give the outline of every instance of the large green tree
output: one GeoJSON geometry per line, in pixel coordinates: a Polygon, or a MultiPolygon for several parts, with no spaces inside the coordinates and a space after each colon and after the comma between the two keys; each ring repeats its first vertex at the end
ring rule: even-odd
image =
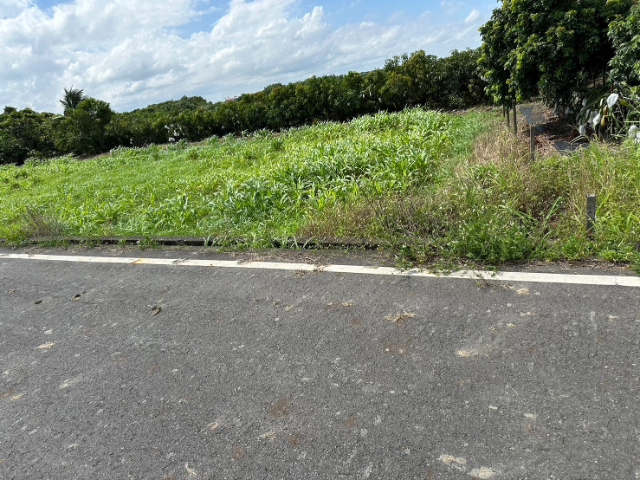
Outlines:
{"type": "Polygon", "coordinates": [[[511,74],[507,66],[510,53],[514,47],[514,29],[510,26],[514,23],[509,9],[499,8],[493,11],[492,18],[480,28],[483,43],[480,49],[481,53],[479,64],[484,78],[487,83],[486,90],[496,104],[505,106],[511,104],[517,95],[511,80],[511,74]]]}
{"type": "Polygon", "coordinates": [[[28,108],[20,111],[12,108],[5,108],[5,113],[0,116],[0,163],[23,163],[28,157],[49,156],[55,153],[52,130],[52,122],[55,118],[53,114],[45,113],[37,113],[28,108]]]}
{"type": "Polygon", "coordinates": [[[491,20],[481,28],[483,43],[480,64],[489,83],[488,90],[497,100],[513,95],[519,100],[525,100],[540,93],[547,104],[569,107],[574,103],[575,95],[585,91],[598,78],[602,78],[614,53],[613,46],[608,34],[609,22],[626,15],[634,0],[503,0],[501,7],[495,10],[491,20]]]}
{"type": "Polygon", "coordinates": [[[609,36],[612,42],[615,54],[610,63],[612,77],[617,81],[624,82],[631,86],[636,87],[640,86],[640,3],[636,3],[631,9],[627,16],[612,22],[609,29],[609,36]]]}
{"type": "Polygon", "coordinates": [[[79,103],[75,109],[70,112],[68,116],[56,123],[56,146],[58,150],[66,152],[70,151],[79,154],[92,154],[107,151],[114,146],[107,135],[107,128],[114,114],[107,102],[88,97],[79,103]]]}

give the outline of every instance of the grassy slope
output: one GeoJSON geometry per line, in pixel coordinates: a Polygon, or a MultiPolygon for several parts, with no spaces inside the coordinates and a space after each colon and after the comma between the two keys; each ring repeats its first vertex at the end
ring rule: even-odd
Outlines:
{"type": "Polygon", "coordinates": [[[328,123],[312,127],[291,130],[280,136],[262,132],[245,139],[213,139],[203,147],[126,149],[116,150],[108,157],[79,161],[66,157],[41,164],[1,168],[0,173],[0,234],[13,238],[31,233],[33,217],[46,218],[53,229],[68,234],[90,235],[111,234],[188,235],[250,234],[258,238],[292,235],[304,221],[307,212],[337,201],[348,201],[373,192],[398,191],[430,181],[427,172],[434,173],[441,157],[452,151],[452,133],[465,131],[465,137],[456,143],[456,149],[463,149],[470,144],[475,132],[485,129],[481,113],[462,118],[437,113],[414,110],[397,115],[381,114],[374,117],[364,117],[347,124],[328,123]]]}
{"type": "Polygon", "coordinates": [[[365,237],[388,240],[409,258],[421,260],[431,256],[464,257],[493,262],[533,258],[576,258],[593,255],[612,260],[633,260],[633,244],[640,239],[640,149],[630,144],[615,148],[596,145],[571,157],[544,158],[531,165],[526,159],[526,147],[514,141],[491,113],[472,112],[460,117],[415,109],[398,114],[383,114],[360,118],[346,124],[330,123],[292,130],[278,136],[264,131],[245,139],[211,139],[206,146],[114,150],[109,156],[86,161],[63,158],[40,164],[0,167],[0,235],[16,240],[36,234],[115,235],[246,235],[255,246],[268,244],[272,239],[298,235],[365,237]],[[584,194],[591,192],[599,193],[598,229],[592,242],[584,234],[584,194]]]}

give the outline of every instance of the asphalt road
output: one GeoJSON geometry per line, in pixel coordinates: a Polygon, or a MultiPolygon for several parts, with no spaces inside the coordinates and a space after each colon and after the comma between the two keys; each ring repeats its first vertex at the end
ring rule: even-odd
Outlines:
{"type": "Polygon", "coordinates": [[[479,281],[459,279],[372,276],[322,272],[279,271],[147,265],[91,264],[0,258],[0,479],[17,479],[640,479],[640,288],[479,281]]]}

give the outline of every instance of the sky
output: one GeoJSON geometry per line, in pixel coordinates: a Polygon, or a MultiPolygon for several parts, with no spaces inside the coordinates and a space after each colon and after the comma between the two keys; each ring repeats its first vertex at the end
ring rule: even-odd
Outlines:
{"type": "Polygon", "coordinates": [[[258,91],[273,83],[287,83],[317,76],[369,70],[383,66],[386,58],[419,50],[442,57],[454,49],[476,48],[481,43],[478,28],[490,18],[492,10],[498,6],[496,0],[478,1],[432,0],[417,1],[343,0],[113,0],[0,0],[0,105],[61,113],[60,99],[66,88],[82,88],[86,95],[109,102],[115,111],[125,111],[184,96],[198,95],[215,102],[231,96],[258,91]]]}

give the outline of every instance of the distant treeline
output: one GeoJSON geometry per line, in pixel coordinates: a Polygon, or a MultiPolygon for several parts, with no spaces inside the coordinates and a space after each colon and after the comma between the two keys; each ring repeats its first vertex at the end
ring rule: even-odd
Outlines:
{"type": "Polygon", "coordinates": [[[106,152],[118,146],[137,147],[183,140],[197,141],[216,135],[221,136],[262,129],[278,130],[326,121],[345,121],[361,115],[383,111],[398,111],[408,107],[420,105],[433,109],[458,109],[488,102],[484,83],[478,71],[479,50],[452,51],[450,57],[438,58],[421,51],[388,59],[383,68],[364,73],[351,72],[346,75],[315,77],[289,85],[274,84],[257,93],[242,95],[234,100],[212,103],[200,97],[185,97],[125,113],[115,113],[107,102],[82,96],[82,90],[64,92],[76,95],[77,104],[64,98],[65,114],[38,113],[29,109],[19,110],[6,106],[0,117],[0,163],[23,163],[28,157],[43,158],[72,153],[78,155],[106,152]]]}

